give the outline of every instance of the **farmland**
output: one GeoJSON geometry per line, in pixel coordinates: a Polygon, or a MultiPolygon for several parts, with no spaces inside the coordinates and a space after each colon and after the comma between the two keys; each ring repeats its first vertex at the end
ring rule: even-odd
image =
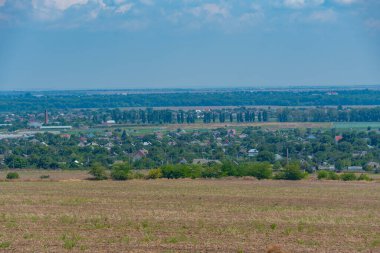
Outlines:
{"type": "MultiPolygon", "coordinates": [[[[286,252],[369,252],[380,248],[380,185],[377,181],[371,182],[339,182],[307,180],[296,182],[266,180],[260,181],[249,179],[199,180],[134,180],[122,182],[108,181],[101,182],[82,180],[84,173],[58,172],[50,177],[56,181],[29,181],[0,182],[2,193],[0,211],[0,249],[15,252],[60,252],[64,251],[85,252],[195,252],[264,252],[271,245],[278,245],[286,252]]],[[[38,178],[35,171],[27,171],[20,177],[29,179],[38,178]]]]}

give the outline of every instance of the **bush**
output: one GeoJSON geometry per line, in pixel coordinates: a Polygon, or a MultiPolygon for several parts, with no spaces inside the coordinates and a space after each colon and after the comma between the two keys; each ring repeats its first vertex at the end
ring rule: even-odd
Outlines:
{"type": "Polygon", "coordinates": [[[300,180],[306,177],[307,175],[308,174],[300,170],[300,168],[299,164],[294,163],[292,164],[286,165],[283,171],[277,174],[275,178],[277,179],[292,180],[300,180]]]}
{"type": "Polygon", "coordinates": [[[201,177],[204,178],[218,178],[222,177],[222,173],[221,166],[215,165],[213,166],[208,166],[203,168],[201,173],[201,177]]]}
{"type": "Polygon", "coordinates": [[[251,176],[255,177],[260,180],[261,179],[268,179],[272,177],[272,169],[270,164],[265,162],[261,163],[248,163],[243,165],[241,176],[251,176]]]}
{"type": "Polygon", "coordinates": [[[372,177],[371,179],[368,175],[364,174],[361,174],[357,179],[357,180],[372,181],[372,177]]]}
{"type": "Polygon", "coordinates": [[[339,177],[344,181],[352,181],[357,180],[357,176],[353,173],[344,173],[339,177]]]}
{"type": "Polygon", "coordinates": [[[335,180],[339,180],[339,176],[334,172],[333,171],[329,171],[321,170],[323,171],[319,171],[318,174],[317,178],[321,180],[322,179],[335,180]]]}
{"type": "Polygon", "coordinates": [[[127,175],[127,179],[144,179],[145,177],[145,175],[143,173],[139,172],[129,172],[127,175]]]}
{"type": "Polygon", "coordinates": [[[327,171],[321,170],[323,171],[318,171],[318,176],[317,177],[319,180],[324,179],[328,179],[329,174],[328,173],[327,171]]]}
{"type": "Polygon", "coordinates": [[[202,175],[202,167],[198,165],[193,165],[177,164],[175,165],[166,165],[162,167],[161,168],[162,173],[164,178],[174,179],[181,178],[200,178],[202,175]]]}
{"type": "Polygon", "coordinates": [[[330,180],[339,180],[340,179],[338,174],[332,171],[330,173],[329,171],[328,178],[330,180]]]}
{"type": "Polygon", "coordinates": [[[41,174],[40,179],[48,179],[51,177],[48,175],[42,175],[41,174]]]}
{"type": "Polygon", "coordinates": [[[89,174],[93,176],[95,180],[104,180],[108,178],[105,167],[98,163],[95,163],[90,167],[89,174]]]}
{"type": "Polygon", "coordinates": [[[15,179],[19,179],[19,174],[16,172],[9,172],[6,176],[7,179],[12,179],[10,180],[15,179]]]}
{"type": "Polygon", "coordinates": [[[163,173],[162,173],[161,169],[151,169],[150,171],[149,169],[148,176],[147,174],[146,179],[157,179],[163,177],[163,173]]]}
{"type": "Polygon", "coordinates": [[[271,152],[267,151],[263,151],[258,154],[256,159],[258,160],[256,161],[267,162],[274,163],[275,161],[275,154],[271,152]]]}
{"type": "Polygon", "coordinates": [[[184,171],[180,168],[184,166],[176,165],[166,165],[162,167],[161,166],[161,170],[164,178],[172,179],[183,178],[184,176],[184,171]]]}
{"type": "Polygon", "coordinates": [[[114,180],[127,180],[131,177],[129,175],[131,168],[129,164],[129,163],[124,162],[122,163],[116,163],[112,166],[111,177],[114,180]]]}

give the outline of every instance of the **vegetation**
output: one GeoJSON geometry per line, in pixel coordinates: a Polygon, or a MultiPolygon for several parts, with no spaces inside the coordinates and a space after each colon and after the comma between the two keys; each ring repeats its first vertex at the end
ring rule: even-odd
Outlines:
{"type": "MultiPolygon", "coordinates": [[[[235,252],[264,252],[272,245],[276,244],[285,252],[376,252],[379,246],[380,218],[378,214],[380,203],[380,183],[364,183],[356,184],[333,181],[326,183],[318,183],[311,181],[244,180],[240,179],[216,180],[132,180],[128,182],[76,180],[70,180],[70,172],[76,179],[78,171],[48,172],[52,179],[61,174],[67,175],[56,182],[35,182],[1,183],[2,199],[0,225],[2,229],[1,244],[2,251],[19,252],[62,252],[66,251],[79,252],[115,251],[122,252],[154,252],[163,250],[169,252],[187,251],[191,249],[201,252],[218,252],[222,251],[235,252]],[[254,238],[254,243],[250,240],[242,240],[242,238],[254,238]]],[[[30,171],[20,171],[21,178],[38,178],[44,171],[33,170],[33,176],[30,171]]],[[[80,177],[87,175],[83,171],[80,177]]]]}
{"type": "MultiPolygon", "coordinates": [[[[372,167],[371,163],[380,163],[380,134],[377,130],[363,131],[339,131],[335,129],[285,129],[250,127],[234,128],[224,127],[220,128],[188,131],[183,129],[167,130],[159,130],[138,134],[120,129],[103,129],[97,132],[78,132],[58,134],[44,133],[38,133],[33,137],[26,139],[18,139],[0,140],[0,155],[4,156],[4,167],[13,168],[70,169],[82,168],[87,170],[93,163],[98,163],[107,168],[111,168],[114,163],[120,161],[128,162],[133,170],[158,168],[163,165],[180,163],[191,164],[194,159],[205,158],[212,160],[224,161],[222,172],[226,165],[225,161],[229,161],[229,166],[251,162],[268,162],[273,165],[274,170],[281,170],[286,163],[286,156],[290,162],[300,162],[302,169],[309,172],[328,167],[332,167],[339,171],[344,171],[350,166],[357,166],[376,173],[380,167],[372,167]],[[248,152],[251,148],[255,148],[259,151],[257,156],[249,157],[248,152]]],[[[236,173],[228,169],[228,176],[234,176],[236,173]]]]}
{"type": "Polygon", "coordinates": [[[10,180],[15,179],[19,179],[19,174],[16,172],[9,172],[6,176],[7,179],[12,179],[10,180]]]}
{"type": "Polygon", "coordinates": [[[352,181],[357,180],[357,176],[353,173],[342,173],[344,174],[340,175],[341,180],[346,181],[352,181]]]}
{"type": "Polygon", "coordinates": [[[90,167],[89,174],[93,176],[95,180],[104,180],[108,178],[105,167],[98,163],[95,163],[90,167]]]}
{"type": "Polygon", "coordinates": [[[317,176],[317,178],[321,180],[322,179],[335,180],[339,180],[339,175],[336,173],[332,171],[331,171],[321,170],[323,171],[318,171],[317,176]]]}
{"type": "Polygon", "coordinates": [[[163,173],[162,173],[161,169],[151,169],[150,171],[149,169],[148,175],[145,177],[148,179],[156,179],[161,178],[163,177],[163,173]]]}
{"type": "Polygon", "coordinates": [[[124,162],[122,163],[118,162],[120,163],[115,163],[112,167],[111,174],[111,178],[115,180],[126,180],[130,177],[129,173],[130,173],[131,168],[129,164],[124,162]]]}
{"type": "Polygon", "coordinates": [[[175,106],[224,106],[228,105],[245,106],[251,105],[288,106],[292,106],[353,105],[380,105],[380,91],[375,89],[371,90],[367,89],[359,90],[338,90],[332,95],[323,90],[300,90],[294,93],[293,90],[274,91],[236,90],[221,90],[213,92],[202,92],[190,90],[186,91],[174,91],[154,93],[129,93],[127,96],[119,94],[87,94],[86,91],[80,92],[38,92],[38,95],[43,94],[45,99],[43,99],[30,93],[15,93],[1,94],[0,99],[0,111],[14,111],[31,110],[42,111],[46,108],[62,109],[71,108],[107,108],[130,107],[152,107],[175,106]],[[11,99],[12,103],[8,103],[11,99]]]}
{"type": "Polygon", "coordinates": [[[275,177],[276,179],[293,180],[300,180],[306,177],[308,173],[301,171],[300,166],[298,163],[291,163],[293,164],[286,165],[283,171],[279,172],[275,177]]]}

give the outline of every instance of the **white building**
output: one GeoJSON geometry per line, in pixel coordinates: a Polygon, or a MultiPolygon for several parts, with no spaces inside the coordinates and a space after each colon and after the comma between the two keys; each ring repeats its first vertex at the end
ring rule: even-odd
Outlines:
{"type": "Polygon", "coordinates": [[[250,149],[248,152],[248,156],[251,157],[257,156],[259,153],[260,152],[256,149],[250,149]]]}

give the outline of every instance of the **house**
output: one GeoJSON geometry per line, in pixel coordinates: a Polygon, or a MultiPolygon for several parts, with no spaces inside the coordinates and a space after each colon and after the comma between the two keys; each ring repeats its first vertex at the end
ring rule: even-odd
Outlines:
{"type": "Polygon", "coordinates": [[[248,152],[248,156],[250,157],[254,157],[258,155],[259,153],[260,152],[256,149],[250,149],[248,152]]]}
{"type": "Polygon", "coordinates": [[[133,156],[133,161],[137,161],[145,157],[146,157],[146,156],[148,153],[148,151],[144,149],[140,149],[140,150],[136,152],[133,156]]]}
{"type": "Polygon", "coordinates": [[[337,135],[337,137],[336,135],[334,139],[335,141],[337,143],[343,139],[343,136],[339,135],[337,135]]]}
{"type": "Polygon", "coordinates": [[[169,141],[168,144],[170,146],[175,146],[177,143],[174,141],[169,141]]]}
{"type": "Polygon", "coordinates": [[[186,159],[184,158],[180,160],[179,163],[182,164],[187,164],[188,163],[186,159]]]}
{"type": "Polygon", "coordinates": [[[332,165],[325,164],[323,165],[318,166],[318,170],[324,170],[335,171],[335,167],[336,166],[332,165]]]}
{"type": "Polygon", "coordinates": [[[367,155],[367,151],[358,151],[353,153],[352,152],[352,157],[355,157],[353,158],[358,157],[363,157],[367,155]]]}
{"type": "Polygon", "coordinates": [[[369,162],[365,165],[369,168],[375,169],[379,169],[380,168],[380,164],[377,162],[369,162]]]}
{"type": "Polygon", "coordinates": [[[151,145],[151,142],[147,141],[149,142],[143,142],[143,146],[147,146],[151,145]]]}
{"type": "Polygon", "coordinates": [[[279,161],[283,159],[283,157],[281,155],[277,154],[275,154],[275,161],[279,161]]]}
{"type": "Polygon", "coordinates": [[[236,134],[236,130],[234,129],[229,129],[227,132],[227,136],[234,137],[236,134]]]}
{"type": "Polygon", "coordinates": [[[43,125],[41,124],[43,123],[32,121],[28,123],[28,126],[31,128],[39,128],[43,125]]]}
{"type": "Polygon", "coordinates": [[[249,136],[246,134],[240,134],[239,137],[241,139],[247,138],[249,136]]]}
{"type": "Polygon", "coordinates": [[[71,135],[69,134],[62,134],[61,137],[62,138],[70,139],[71,135]]]}
{"type": "Polygon", "coordinates": [[[116,124],[115,120],[107,120],[106,123],[107,124],[109,125],[116,124]]]}
{"type": "Polygon", "coordinates": [[[358,172],[362,172],[363,171],[363,167],[361,166],[348,166],[347,169],[349,171],[358,172]]]}
{"type": "Polygon", "coordinates": [[[202,165],[212,163],[223,164],[218,160],[202,159],[194,159],[192,163],[193,164],[197,164],[202,165]]]}

